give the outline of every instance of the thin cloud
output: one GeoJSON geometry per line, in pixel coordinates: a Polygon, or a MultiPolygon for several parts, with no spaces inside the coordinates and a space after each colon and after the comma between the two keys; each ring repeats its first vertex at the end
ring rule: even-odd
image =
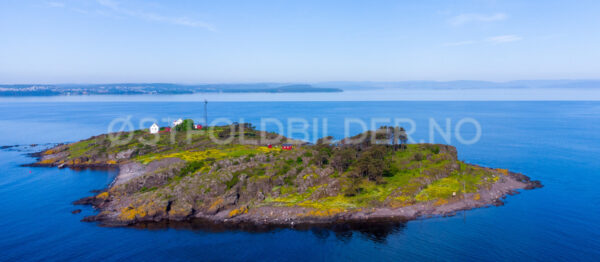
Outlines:
{"type": "Polygon", "coordinates": [[[517,35],[501,35],[499,36],[495,36],[486,38],[485,41],[494,43],[498,44],[501,43],[505,43],[519,41],[523,38],[517,35]]]}
{"type": "Polygon", "coordinates": [[[192,19],[185,17],[175,17],[165,16],[153,13],[143,12],[144,11],[133,10],[121,7],[119,3],[111,0],[98,0],[97,2],[101,5],[115,12],[123,15],[145,20],[150,21],[166,23],[176,25],[191,27],[202,28],[206,29],[210,31],[216,31],[214,26],[208,23],[201,21],[192,19]]]}
{"type": "Polygon", "coordinates": [[[89,14],[89,12],[83,9],[77,8],[71,8],[72,11],[82,14],[89,14]]]}
{"type": "Polygon", "coordinates": [[[473,22],[489,22],[500,21],[504,20],[508,17],[506,14],[502,13],[497,13],[489,15],[481,14],[469,13],[471,14],[461,14],[451,18],[449,21],[450,24],[454,26],[458,26],[473,22]]]}
{"type": "Polygon", "coordinates": [[[474,44],[477,42],[475,41],[461,41],[457,42],[450,42],[442,44],[445,46],[456,46],[469,45],[474,44]]]}
{"type": "Polygon", "coordinates": [[[523,38],[517,35],[502,35],[498,36],[495,36],[486,38],[482,40],[476,41],[467,40],[469,41],[448,42],[443,44],[443,46],[460,46],[478,44],[491,43],[495,44],[499,44],[513,42],[522,40],[523,38]]]}
{"type": "Polygon", "coordinates": [[[58,8],[70,10],[74,12],[80,13],[83,14],[89,14],[89,12],[83,9],[78,8],[69,6],[66,4],[62,2],[45,2],[45,4],[49,7],[54,8],[58,8]]]}
{"type": "Polygon", "coordinates": [[[66,7],[65,6],[65,4],[61,2],[46,2],[47,5],[51,7],[60,8],[66,7]]]}

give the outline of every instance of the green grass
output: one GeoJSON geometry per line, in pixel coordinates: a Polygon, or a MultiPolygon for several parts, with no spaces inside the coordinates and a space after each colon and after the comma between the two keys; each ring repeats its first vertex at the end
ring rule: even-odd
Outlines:
{"type": "Polygon", "coordinates": [[[277,152],[279,149],[272,149],[262,146],[232,144],[228,145],[215,146],[201,150],[196,151],[192,149],[190,150],[173,149],[162,152],[149,154],[137,157],[136,160],[144,164],[154,161],[166,158],[178,158],[188,162],[195,161],[205,161],[206,159],[219,160],[230,158],[237,158],[245,156],[248,160],[258,154],[263,154],[271,152],[277,152]]]}
{"type": "Polygon", "coordinates": [[[453,175],[436,181],[430,184],[417,195],[415,199],[418,201],[429,201],[439,199],[449,199],[455,192],[457,196],[464,193],[471,193],[476,192],[479,187],[483,182],[480,172],[476,172],[467,174],[455,172],[453,175]]]}
{"type": "MultiPolygon", "coordinates": [[[[439,147],[434,145],[409,145],[407,150],[398,151],[390,155],[393,163],[389,173],[376,182],[365,178],[360,178],[357,185],[358,189],[356,194],[347,196],[342,193],[332,197],[326,197],[311,201],[312,189],[304,193],[297,193],[292,183],[294,176],[286,176],[286,185],[280,188],[280,198],[267,198],[266,203],[290,206],[303,206],[326,209],[333,208],[356,208],[377,206],[390,201],[399,201],[407,204],[413,201],[429,201],[439,199],[450,199],[453,193],[460,194],[464,192],[469,193],[477,191],[484,183],[483,179],[489,176],[484,169],[467,165],[461,162],[452,161],[453,157],[446,153],[442,153],[439,147]],[[451,167],[455,168],[460,165],[460,170],[455,170],[447,177],[435,180],[435,176],[446,176],[451,167]],[[427,185],[427,181],[433,180],[431,184],[427,185]],[[421,154],[421,158],[414,157],[421,154]]],[[[352,181],[344,177],[353,169],[349,169],[346,173],[335,176],[347,187],[352,181]]],[[[291,164],[297,164],[288,160],[282,164],[279,170],[279,174],[288,171],[291,164]]]]}
{"type": "Polygon", "coordinates": [[[158,189],[157,187],[152,187],[150,188],[144,187],[138,192],[142,193],[147,192],[154,191],[158,189]]]}
{"type": "Polygon", "coordinates": [[[193,173],[206,165],[207,164],[203,161],[190,161],[192,162],[187,162],[185,166],[180,170],[179,175],[180,176],[185,176],[193,173]]]}
{"type": "Polygon", "coordinates": [[[69,151],[70,157],[71,159],[79,157],[85,155],[94,146],[90,147],[91,143],[96,141],[94,140],[85,140],[83,141],[77,142],[70,145],[69,146],[69,151]]]}
{"type": "Polygon", "coordinates": [[[225,186],[226,184],[228,190],[232,188],[234,186],[239,182],[239,178],[242,174],[246,174],[248,178],[249,179],[253,179],[266,178],[265,175],[266,170],[265,167],[260,167],[254,168],[250,168],[232,173],[232,177],[229,181],[225,181],[225,186]]]}

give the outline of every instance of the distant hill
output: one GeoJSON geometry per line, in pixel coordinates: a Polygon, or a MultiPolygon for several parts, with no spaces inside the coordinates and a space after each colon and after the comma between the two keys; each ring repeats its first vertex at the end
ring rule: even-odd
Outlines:
{"type": "Polygon", "coordinates": [[[238,88],[222,89],[222,92],[239,93],[250,92],[254,93],[255,92],[278,93],[294,93],[317,92],[342,92],[342,89],[336,88],[322,88],[314,87],[310,85],[302,84],[298,84],[294,85],[289,85],[274,87],[269,87],[252,89],[242,88],[243,89],[238,88]]]}
{"type": "Polygon", "coordinates": [[[340,88],[346,90],[377,89],[401,88],[406,89],[479,89],[502,88],[506,89],[521,88],[600,88],[600,80],[523,80],[503,82],[477,81],[469,80],[460,80],[456,81],[411,81],[389,82],[329,82],[314,84],[315,87],[334,88],[340,88]]]}
{"type": "Polygon", "coordinates": [[[0,85],[0,96],[46,96],[69,95],[129,95],[152,94],[182,94],[205,93],[303,93],[312,92],[316,93],[329,92],[342,92],[343,90],[338,88],[322,87],[316,87],[305,84],[294,84],[290,85],[271,83],[241,84],[215,84],[193,85],[185,85],[165,83],[120,83],[118,84],[73,84],[51,85],[22,84],[14,85],[0,85]]]}

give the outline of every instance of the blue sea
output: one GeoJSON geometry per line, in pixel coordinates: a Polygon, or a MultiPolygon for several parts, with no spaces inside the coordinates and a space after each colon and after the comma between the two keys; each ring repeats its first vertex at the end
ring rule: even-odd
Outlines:
{"type": "MultiPolygon", "coordinates": [[[[430,141],[432,129],[435,142],[454,144],[458,149],[460,159],[478,165],[503,168],[522,173],[543,183],[544,188],[525,191],[507,198],[504,206],[472,210],[450,217],[427,218],[393,225],[352,228],[275,229],[267,231],[221,230],[183,227],[148,229],[102,227],[93,223],[79,222],[82,218],[95,212],[91,207],[72,206],[72,201],[91,195],[90,191],[106,187],[118,173],[113,170],[80,170],[21,167],[36,160],[26,155],[44,147],[28,145],[78,141],[107,131],[113,119],[129,119],[137,126],[143,118],[155,118],[163,124],[181,117],[203,120],[203,103],[191,101],[178,102],[142,101],[117,102],[35,101],[14,99],[0,103],[0,145],[20,145],[0,150],[0,261],[121,261],[125,260],[202,261],[460,261],[600,261],[600,102],[526,102],[472,102],[466,101],[388,102],[209,102],[209,119],[226,118],[259,126],[260,118],[280,119],[286,128],[290,118],[306,119],[312,125],[315,118],[319,124],[317,135],[310,134],[309,140],[324,134],[341,138],[344,134],[344,118],[360,119],[370,124],[374,119],[411,119],[415,127],[413,141],[430,141]],[[453,134],[447,142],[437,129],[431,127],[432,121],[444,130],[448,121],[452,130],[465,118],[474,119],[479,125],[480,129],[469,123],[462,125],[461,136],[466,140],[480,134],[480,140],[471,144],[461,143],[453,134]],[[323,119],[327,119],[327,132],[323,132],[323,119]],[[70,214],[77,208],[84,210],[79,214],[70,214]]],[[[349,132],[354,134],[360,131],[355,124],[349,132]]]]}

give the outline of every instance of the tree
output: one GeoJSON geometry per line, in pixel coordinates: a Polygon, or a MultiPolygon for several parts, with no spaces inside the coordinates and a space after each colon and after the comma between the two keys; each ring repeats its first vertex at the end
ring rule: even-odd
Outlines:
{"type": "Polygon", "coordinates": [[[179,132],[184,131],[192,130],[194,126],[194,123],[192,119],[184,119],[182,123],[176,126],[175,125],[175,130],[179,132]]]}
{"type": "Polygon", "coordinates": [[[362,191],[362,189],[360,186],[362,178],[362,177],[358,172],[354,171],[351,171],[345,175],[348,178],[349,182],[343,191],[345,196],[350,197],[350,196],[354,196],[362,191]]]}
{"type": "Polygon", "coordinates": [[[330,146],[328,145],[323,144],[319,144],[315,146],[316,152],[314,156],[314,160],[321,168],[324,164],[328,164],[330,158],[332,154],[332,150],[330,146]]]}
{"type": "Polygon", "coordinates": [[[408,140],[408,137],[404,128],[402,127],[387,127],[387,129],[390,133],[389,132],[389,136],[391,140],[391,143],[393,146],[395,152],[398,148],[402,149],[406,149],[406,144],[408,140]]]}
{"type": "Polygon", "coordinates": [[[340,143],[344,145],[350,145],[354,147],[359,150],[359,151],[372,145],[375,140],[375,136],[373,132],[374,131],[368,131],[364,132],[351,137],[342,139],[340,143]]]}
{"type": "Polygon", "coordinates": [[[387,147],[382,145],[373,145],[362,152],[358,158],[356,162],[357,171],[364,177],[368,177],[370,180],[375,181],[382,177],[386,171],[390,169],[391,165],[391,161],[385,157],[388,155],[387,147]]]}
{"type": "Polygon", "coordinates": [[[398,131],[398,137],[400,141],[400,145],[401,149],[406,149],[407,147],[406,145],[408,141],[408,136],[404,128],[402,127],[400,127],[398,131]]]}
{"type": "Polygon", "coordinates": [[[393,141],[392,139],[394,130],[392,127],[382,126],[374,132],[374,140],[375,144],[388,144],[393,141]]]}
{"type": "Polygon", "coordinates": [[[332,136],[326,136],[328,137],[319,138],[316,142],[317,145],[324,145],[322,144],[328,145],[332,143],[334,139],[332,136]]]}
{"type": "Polygon", "coordinates": [[[340,174],[346,171],[352,164],[355,161],[357,153],[355,149],[351,147],[343,147],[340,149],[335,151],[332,158],[332,167],[336,169],[340,174]]]}

